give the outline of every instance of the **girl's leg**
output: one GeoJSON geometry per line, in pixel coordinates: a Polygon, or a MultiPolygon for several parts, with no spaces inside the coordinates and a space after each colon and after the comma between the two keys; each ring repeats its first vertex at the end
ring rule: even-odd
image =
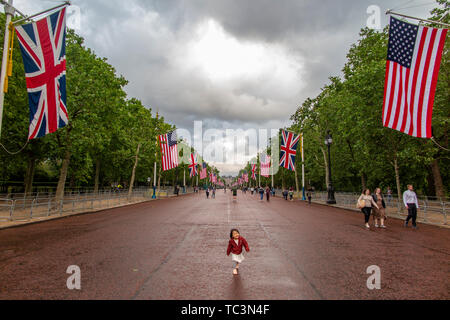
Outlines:
{"type": "Polygon", "coordinates": [[[383,216],[380,220],[381,222],[381,226],[384,226],[384,220],[383,216]]]}

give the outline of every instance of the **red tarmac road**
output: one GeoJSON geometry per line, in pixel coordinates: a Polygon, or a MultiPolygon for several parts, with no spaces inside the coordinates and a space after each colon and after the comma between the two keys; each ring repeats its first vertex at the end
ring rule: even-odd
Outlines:
{"type": "Polygon", "coordinates": [[[389,219],[386,230],[372,228],[369,232],[363,228],[363,214],[315,204],[310,206],[301,202],[291,202],[278,198],[261,202],[254,196],[239,193],[237,202],[233,202],[230,192],[218,191],[216,199],[206,199],[203,193],[144,203],[15,228],[0,230],[0,299],[450,299],[450,230],[427,225],[419,225],[419,230],[403,229],[401,220],[389,219]],[[226,255],[229,231],[236,226],[249,243],[250,250],[240,268],[240,275],[233,276],[231,258],[226,255]],[[81,290],[68,290],[66,285],[68,265],[78,265],[81,270],[81,290]],[[372,264],[381,268],[381,290],[369,290],[365,284],[369,275],[365,271],[372,264]]]}

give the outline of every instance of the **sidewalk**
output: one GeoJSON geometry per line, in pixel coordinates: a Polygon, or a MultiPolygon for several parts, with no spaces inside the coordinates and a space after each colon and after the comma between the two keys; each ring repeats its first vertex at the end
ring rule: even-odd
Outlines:
{"type": "MultiPolygon", "coordinates": [[[[444,214],[437,212],[432,212],[428,211],[425,215],[425,211],[418,209],[417,222],[420,223],[427,224],[450,229],[450,225],[446,221],[444,214]]],[[[398,208],[392,207],[386,207],[386,214],[388,218],[393,218],[398,219],[405,220],[407,216],[406,210],[402,213],[398,213],[398,208]]],[[[362,214],[360,210],[356,208],[346,205],[340,205],[338,201],[336,205],[329,205],[324,201],[317,199],[312,199],[312,203],[333,207],[344,209],[356,212],[362,214]]],[[[300,199],[294,196],[295,201],[304,201],[300,199]]],[[[276,197],[282,198],[282,195],[276,194],[276,197]]]]}
{"type": "MultiPolygon", "coordinates": [[[[417,222],[420,223],[432,225],[446,228],[450,229],[450,225],[444,224],[445,222],[444,215],[440,213],[432,212],[433,213],[427,212],[426,217],[424,216],[424,212],[419,209],[417,217],[417,222]]],[[[398,219],[405,220],[407,216],[407,213],[400,214],[397,208],[386,208],[386,216],[389,218],[393,218],[398,219]]],[[[329,206],[348,210],[356,212],[362,214],[360,209],[355,208],[351,208],[347,206],[343,206],[338,204],[334,205],[330,205],[325,202],[321,201],[311,201],[314,203],[326,206],[329,206]]]]}
{"type": "MultiPolygon", "coordinates": [[[[32,218],[29,218],[30,209],[28,208],[22,210],[15,210],[15,217],[20,216],[12,221],[0,221],[0,230],[3,229],[16,227],[34,223],[38,223],[56,219],[66,218],[71,216],[80,215],[99,212],[110,209],[128,206],[141,203],[152,201],[169,199],[177,196],[173,194],[169,194],[163,193],[165,197],[153,199],[150,197],[143,197],[134,201],[134,200],[121,204],[119,199],[118,201],[109,200],[106,206],[97,206],[103,201],[99,200],[93,201],[92,208],[88,209],[83,207],[78,203],[78,207],[73,206],[72,211],[59,213],[54,211],[49,215],[39,215],[39,210],[35,210],[32,218]],[[23,217],[28,211],[27,217],[20,218],[22,212],[23,217]]],[[[180,193],[179,196],[187,195],[192,193],[180,193]]],[[[162,192],[159,196],[163,194],[162,192]]]]}

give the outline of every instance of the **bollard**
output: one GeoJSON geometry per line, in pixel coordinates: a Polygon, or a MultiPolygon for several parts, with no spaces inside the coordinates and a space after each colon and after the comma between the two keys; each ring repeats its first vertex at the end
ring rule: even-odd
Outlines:
{"type": "Polygon", "coordinates": [[[32,219],[33,215],[33,210],[34,204],[36,200],[36,198],[34,199],[33,200],[31,204],[30,213],[30,219],[32,219]]]}
{"type": "Polygon", "coordinates": [[[447,225],[447,216],[445,208],[445,202],[444,202],[441,200],[442,209],[444,217],[444,225],[447,225]]]}
{"type": "Polygon", "coordinates": [[[15,203],[15,200],[11,200],[10,213],[10,221],[14,220],[13,219],[13,215],[15,203]]]}

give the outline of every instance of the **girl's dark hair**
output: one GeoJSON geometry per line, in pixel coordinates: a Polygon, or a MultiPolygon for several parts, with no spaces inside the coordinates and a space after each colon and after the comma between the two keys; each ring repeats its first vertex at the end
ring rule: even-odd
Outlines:
{"type": "Polygon", "coordinates": [[[365,195],[367,190],[371,191],[369,190],[371,189],[365,188],[363,191],[363,195],[365,195]]]}
{"type": "Polygon", "coordinates": [[[233,231],[235,231],[239,233],[240,233],[238,229],[231,229],[230,234],[230,238],[232,238],[233,231]]]}

